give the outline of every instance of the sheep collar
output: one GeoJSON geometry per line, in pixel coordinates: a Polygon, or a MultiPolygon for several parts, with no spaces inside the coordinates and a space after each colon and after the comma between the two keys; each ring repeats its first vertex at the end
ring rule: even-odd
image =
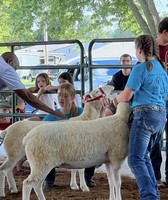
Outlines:
{"type": "Polygon", "coordinates": [[[97,100],[99,100],[101,98],[106,96],[106,95],[102,88],[100,87],[99,86],[99,90],[101,93],[102,94],[94,98],[88,98],[90,99],[85,98],[86,102],[91,102],[97,100]]]}

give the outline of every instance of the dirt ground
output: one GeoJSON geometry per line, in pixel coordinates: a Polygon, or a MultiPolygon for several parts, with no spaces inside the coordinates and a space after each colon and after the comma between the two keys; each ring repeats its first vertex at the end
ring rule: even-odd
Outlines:
{"type": "MultiPolygon", "coordinates": [[[[104,200],[108,199],[109,195],[109,189],[106,174],[104,173],[95,173],[94,178],[94,179],[96,183],[96,187],[95,188],[91,188],[90,192],[82,192],[81,190],[77,190],[75,191],[71,190],[69,185],[70,183],[70,173],[69,171],[65,171],[59,170],[58,172],[57,170],[56,181],[56,187],[55,187],[51,189],[47,189],[44,191],[46,199],[49,200],[104,200]]],[[[139,198],[137,185],[135,180],[129,177],[122,176],[122,189],[121,187],[122,200],[138,200],[139,198]]],[[[7,197],[1,199],[5,200],[10,200],[12,199],[17,200],[21,200],[22,192],[21,194],[22,186],[22,181],[27,177],[30,172],[29,168],[25,167],[23,167],[23,168],[19,173],[15,175],[15,177],[19,191],[19,193],[17,194],[10,194],[7,185],[6,186],[6,191],[7,197]]],[[[168,198],[168,188],[165,188],[160,190],[161,198],[161,200],[167,200],[168,198]]],[[[37,198],[34,192],[32,192],[31,196],[31,200],[37,200],[37,198]]],[[[78,182],[79,184],[79,180],[78,178],[78,182]]]]}

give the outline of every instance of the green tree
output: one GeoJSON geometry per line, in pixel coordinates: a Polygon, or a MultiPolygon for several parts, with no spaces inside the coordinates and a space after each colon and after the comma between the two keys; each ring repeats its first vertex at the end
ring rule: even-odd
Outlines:
{"type": "Polygon", "coordinates": [[[148,0],[113,0],[115,1],[107,0],[92,0],[94,1],[86,0],[29,0],[31,1],[23,0],[1,0],[0,12],[1,18],[1,33],[0,40],[1,42],[22,41],[34,41],[41,40],[45,28],[47,27],[47,30],[50,40],[65,39],[75,39],[90,40],[94,38],[103,38],[109,36],[109,30],[116,21],[122,28],[122,36],[124,30],[135,35],[141,34],[143,33],[157,35],[157,27],[160,20],[159,14],[156,8],[156,4],[157,0],[152,1],[148,0]]]}

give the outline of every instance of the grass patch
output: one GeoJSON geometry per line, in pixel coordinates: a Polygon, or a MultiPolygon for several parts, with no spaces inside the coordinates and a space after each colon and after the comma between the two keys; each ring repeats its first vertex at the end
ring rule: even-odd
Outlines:
{"type": "Polygon", "coordinates": [[[25,86],[27,88],[35,86],[35,81],[31,82],[25,79],[21,79],[21,81],[25,86]]]}
{"type": "MultiPolygon", "coordinates": [[[[25,86],[27,88],[35,86],[35,81],[31,82],[30,81],[25,79],[21,79],[21,81],[25,86]]],[[[51,84],[53,84],[53,81],[51,81],[51,84]]]]}

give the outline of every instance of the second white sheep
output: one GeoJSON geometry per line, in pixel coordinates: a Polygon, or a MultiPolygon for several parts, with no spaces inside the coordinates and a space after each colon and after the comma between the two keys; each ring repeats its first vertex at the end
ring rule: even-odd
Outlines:
{"type": "Polygon", "coordinates": [[[29,200],[32,188],[34,189],[39,200],[46,200],[42,190],[42,184],[49,171],[54,167],[60,167],[72,169],[81,168],[85,168],[105,163],[107,171],[107,175],[110,188],[110,200],[121,200],[121,191],[120,193],[121,183],[119,170],[123,162],[127,155],[128,151],[129,127],[128,119],[131,112],[129,104],[121,102],[123,103],[118,104],[116,115],[98,119],[86,121],[70,121],[64,122],[64,126],[60,123],[55,124],[51,123],[47,125],[41,125],[33,129],[24,137],[23,141],[27,158],[31,168],[31,172],[27,179],[23,183],[23,188],[22,192],[23,196],[23,200],[29,200]]]}
{"type": "MultiPolygon", "coordinates": [[[[35,127],[44,123],[48,123],[50,122],[32,121],[20,121],[15,123],[9,127],[5,130],[1,132],[1,137],[4,137],[4,147],[6,154],[7,158],[4,163],[0,166],[0,197],[5,197],[5,176],[6,176],[11,193],[17,193],[18,191],[17,189],[15,180],[13,176],[13,169],[18,162],[25,156],[25,150],[23,145],[22,144],[23,137],[32,129],[35,127]]],[[[92,91],[85,96],[85,103],[83,112],[80,116],[69,119],[72,120],[89,120],[99,118],[104,110],[104,108],[102,104],[102,98],[111,97],[111,94],[114,89],[114,87],[110,86],[103,86],[100,90],[100,88],[92,91]]],[[[80,179],[80,188],[84,191],[89,191],[89,189],[86,184],[84,177],[84,171],[83,169],[79,171],[80,179]]],[[[71,180],[70,185],[72,189],[79,189],[79,188],[76,181],[76,170],[72,170],[71,173],[71,180]]],[[[51,122],[54,123],[59,123],[57,122],[51,122]]]]}

